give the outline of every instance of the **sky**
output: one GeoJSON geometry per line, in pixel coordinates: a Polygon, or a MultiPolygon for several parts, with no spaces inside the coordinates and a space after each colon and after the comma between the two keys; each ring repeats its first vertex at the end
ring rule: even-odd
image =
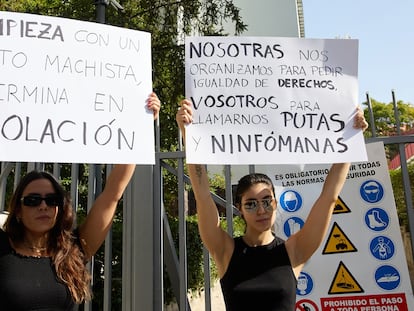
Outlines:
{"type": "Polygon", "coordinates": [[[359,90],[359,103],[366,101],[366,92],[374,100],[386,103],[392,102],[392,90],[394,90],[395,99],[414,104],[414,0],[303,0],[305,38],[324,38],[329,39],[339,37],[343,38],[348,37],[359,40],[358,72],[359,90]]]}

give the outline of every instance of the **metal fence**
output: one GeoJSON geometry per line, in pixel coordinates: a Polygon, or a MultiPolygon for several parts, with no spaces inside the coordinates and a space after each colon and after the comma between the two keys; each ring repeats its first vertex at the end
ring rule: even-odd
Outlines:
{"type": "MultiPolygon", "coordinates": [[[[186,186],[190,181],[184,173],[184,165],[185,155],[183,151],[171,152],[160,152],[160,141],[159,124],[156,128],[156,164],[152,166],[138,165],[135,173],[124,195],[123,202],[122,247],[122,311],[151,310],[164,310],[164,273],[168,273],[172,290],[176,298],[179,310],[191,310],[188,298],[187,273],[186,186]],[[177,177],[178,232],[178,248],[174,243],[169,222],[163,204],[165,187],[163,181],[169,173],[177,177]]],[[[405,149],[406,144],[414,143],[414,135],[402,135],[400,131],[400,123],[394,91],[392,93],[396,123],[397,135],[388,137],[377,137],[370,99],[367,93],[367,98],[372,136],[366,142],[382,141],[385,145],[396,144],[399,149],[402,174],[412,247],[414,228],[414,216],[411,189],[408,173],[405,149]]],[[[4,211],[6,204],[5,200],[7,181],[13,180],[13,187],[15,187],[23,170],[29,171],[33,169],[44,170],[47,164],[42,163],[9,163],[2,162],[0,168],[0,211],[4,211]]],[[[112,265],[112,235],[110,231],[105,242],[103,311],[111,311],[112,265]]],[[[212,194],[215,202],[225,207],[228,234],[233,232],[233,217],[237,212],[232,203],[231,166],[224,166],[225,187],[224,198],[212,194]]],[[[88,165],[88,185],[87,208],[89,208],[97,194],[101,191],[104,181],[100,173],[101,167],[97,165],[88,165]]],[[[206,311],[211,311],[211,299],[210,256],[204,248],[204,298],[206,311]]],[[[74,207],[78,206],[79,164],[70,164],[71,180],[70,190],[74,207]]],[[[48,169],[59,179],[62,164],[48,164],[48,169]]],[[[83,306],[83,310],[92,310],[92,306],[89,302],[83,306]]],[[[249,171],[254,172],[254,166],[249,166],[249,171]]]]}

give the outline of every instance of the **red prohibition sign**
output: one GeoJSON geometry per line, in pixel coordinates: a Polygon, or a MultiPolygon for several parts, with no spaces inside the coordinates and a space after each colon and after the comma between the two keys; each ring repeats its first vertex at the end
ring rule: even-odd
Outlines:
{"type": "Polygon", "coordinates": [[[319,311],[319,310],[316,304],[312,301],[308,299],[303,299],[301,300],[296,302],[296,311],[319,311]],[[314,309],[310,309],[310,308],[306,306],[306,304],[308,304],[314,309]],[[304,308],[303,304],[305,304],[305,306],[304,308]]]}

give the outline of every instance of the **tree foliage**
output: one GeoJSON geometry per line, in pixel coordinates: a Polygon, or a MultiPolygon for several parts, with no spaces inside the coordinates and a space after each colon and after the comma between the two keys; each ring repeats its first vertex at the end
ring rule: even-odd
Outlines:
{"type": "MultiPolygon", "coordinates": [[[[399,129],[401,134],[412,134],[414,122],[414,107],[410,103],[406,103],[402,101],[398,101],[396,104],[396,111],[392,102],[388,103],[379,102],[372,98],[371,103],[372,114],[375,120],[371,120],[371,115],[369,109],[364,109],[364,114],[367,121],[374,121],[369,123],[369,128],[365,131],[364,135],[368,137],[372,136],[372,123],[375,123],[375,137],[381,137],[394,136],[398,134],[396,114],[397,115],[400,125],[399,129]]],[[[390,160],[399,154],[398,145],[385,145],[386,155],[390,160]]],[[[363,105],[368,106],[367,102],[364,102],[363,105]]]]}
{"type": "MultiPolygon", "coordinates": [[[[405,197],[406,193],[403,184],[401,169],[398,169],[390,171],[390,175],[397,211],[400,224],[402,226],[409,232],[409,222],[405,197]]],[[[408,172],[411,188],[411,199],[414,203],[414,182],[413,184],[414,178],[414,163],[408,163],[408,172]]]]}
{"type": "MultiPolygon", "coordinates": [[[[395,116],[394,106],[392,102],[388,103],[384,103],[371,99],[371,106],[373,114],[375,117],[375,130],[377,136],[391,136],[397,134],[397,120],[395,116]]],[[[398,101],[396,105],[400,123],[400,130],[403,132],[407,132],[413,128],[414,120],[414,106],[408,103],[402,101],[398,101]]],[[[366,120],[370,120],[370,116],[367,108],[364,112],[366,120]]],[[[364,102],[363,105],[368,106],[367,102],[364,102]]],[[[366,131],[369,133],[371,128],[366,131]]]]}

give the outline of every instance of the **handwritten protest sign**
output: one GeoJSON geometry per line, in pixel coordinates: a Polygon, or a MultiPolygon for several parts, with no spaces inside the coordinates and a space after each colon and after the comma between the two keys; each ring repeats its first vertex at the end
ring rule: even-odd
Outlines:
{"type": "Polygon", "coordinates": [[[8,12],[0,12],[0,161],[58,162],[99,163],[127,163],[150,164],[155,162],[152,112],[146,110],[146,100],[152,90],[151,67],[151,38],[149,33],[100,24],[60,18],[8,12]]]}
{"type": "Polygon", "coordinates": [[[353,129],[353,117],[357,108],[358,90],[357,72],[358,40],[335,40],[264,37],[188,37],[185,44],[186,74],[186,97],[192,102],[194,114],[193,122],[187,129],[186,150],[188,163],[223,164],[327,163],[347,161],[363,161],[367,159],[363,136],[360,130],[353,129]]]}

